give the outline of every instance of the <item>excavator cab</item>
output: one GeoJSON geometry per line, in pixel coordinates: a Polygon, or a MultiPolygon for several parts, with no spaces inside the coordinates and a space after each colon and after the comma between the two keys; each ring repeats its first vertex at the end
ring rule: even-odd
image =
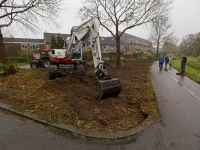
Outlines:
{"type": "Polygon", "coordinates": [[[72,55],[72,59],[82,59],[82,44],[80,42],[74,46],[74,50],[72,55]]]}

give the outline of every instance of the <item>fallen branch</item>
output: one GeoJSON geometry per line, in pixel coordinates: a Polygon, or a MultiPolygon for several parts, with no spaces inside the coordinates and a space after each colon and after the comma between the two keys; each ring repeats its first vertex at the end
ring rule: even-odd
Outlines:
{"type": "Polygon", "coordinates": [[[24,99],[28,97],[32,94],[36,92],[36,91],[42,87],[43,87],[43,85],[47,82],[43,82],[43,84],[41,85],[32,92],[28,94],[24,97],[24,99]]]}

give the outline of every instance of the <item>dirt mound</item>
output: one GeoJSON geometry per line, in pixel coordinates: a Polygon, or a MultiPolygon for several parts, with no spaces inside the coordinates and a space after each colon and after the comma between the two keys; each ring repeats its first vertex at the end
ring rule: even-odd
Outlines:
{"type": "Polygon", "coordinates": [[[0,95],[0,102],[9,104],[12,108],[22,112],[29,112],[36,117],[50,122],[59,123],[72,124],[79,128],[92,130],[110,132],[126,130],[137,127],[140,124],[150,115],[153,119],[157,114],[157,104],[152,87],[150,78],[150,67],[153,61],[149,60],[150,61],[145,61],[123,62],[121,69],[116,69],[115,62],[106,62],[107,70],[113,78],[119,78],[122,83],[122,92],[116,97],[112,97],[101,100],[98,99],[99,89],[98,84],[98,79],[94,74],[94,69],[92,63],[91,65],[85,64],[86,70],[85,72],[79,71],[74,71],[68,76],[52,80],[48,80],[48,69],[42,68],[26,70],[22,69],[15,75],[3,77],[0,78],[0,95]]]}

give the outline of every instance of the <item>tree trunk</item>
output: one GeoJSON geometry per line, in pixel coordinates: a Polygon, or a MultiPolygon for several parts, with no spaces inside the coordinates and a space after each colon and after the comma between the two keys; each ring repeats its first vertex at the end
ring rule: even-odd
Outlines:
{"type": "Polygon", "coordinates": [[[159,56],[159,48],[157,46],[156,50],[157,48],[156,53],[156,58],[160,57],[159,56]]]}
{"type": "Polygon", "coordinates": [[[0,63],[4,63],[2,64],[6,63],[7,60],[6,53],[3,41],[3,34],[1,32],[1,28],[0,31],[0,63]]]}
{"type": "Polygon", "coordinates": [[[119,68],[121,67],[120,52],[120,37],[118,37],[120,36],[116,37],[116,52],[117,64],[116,62],[117,68],[119,68]]]}
{"type": "Polygon", "coordinates": [[[157,42],[157,47],[156,58],[160,57],[159,56],[159,42],[157,42]]]}

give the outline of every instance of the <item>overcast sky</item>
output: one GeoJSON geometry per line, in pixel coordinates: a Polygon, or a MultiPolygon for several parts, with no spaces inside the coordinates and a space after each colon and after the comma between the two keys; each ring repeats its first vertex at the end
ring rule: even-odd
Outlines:
{"type": "MultiPolygon", "coordinates": [[[[173,4],[173,8],[171,13],[172,15],[172,26],[171,30],[175,31],[174,32],[174,35],[179,39],[179,43],[182,39],[182,38],[189,34],[195,34],[199,32],[200,32],[200,21],[199,17],[200,11],[200,0],[175,0],[173,4]]],[[[36,35],[30,34],[25,35],[16,30],[15,31],[14,24],[12,27],[11,32],[12,30],[12,35],[16,38],[43,38],[43,32],[56,33],[58,33],[69,34],[72,26],[76,26],[81,24],[80,20],[76,17],[77,15],[78,8],[82,7],[81,6],[80,0],[70,0],[72,1],[67,1],[67,12],[64,13],[60,16],[59,17],[58,21],[61,25],[62,27],[58,29],[54,29],[52,30],[42,24],[41,25],[42,30],[41,33],[36,35]]],[[[148,30],[143,27],[137,27],[127,30],[126,33],[142,38],[147,39],[148,39],[148,30]]],[[[102,31],[100,31],[100,36],[110,36],[110,35],[105,29],[102,31]]]]}

